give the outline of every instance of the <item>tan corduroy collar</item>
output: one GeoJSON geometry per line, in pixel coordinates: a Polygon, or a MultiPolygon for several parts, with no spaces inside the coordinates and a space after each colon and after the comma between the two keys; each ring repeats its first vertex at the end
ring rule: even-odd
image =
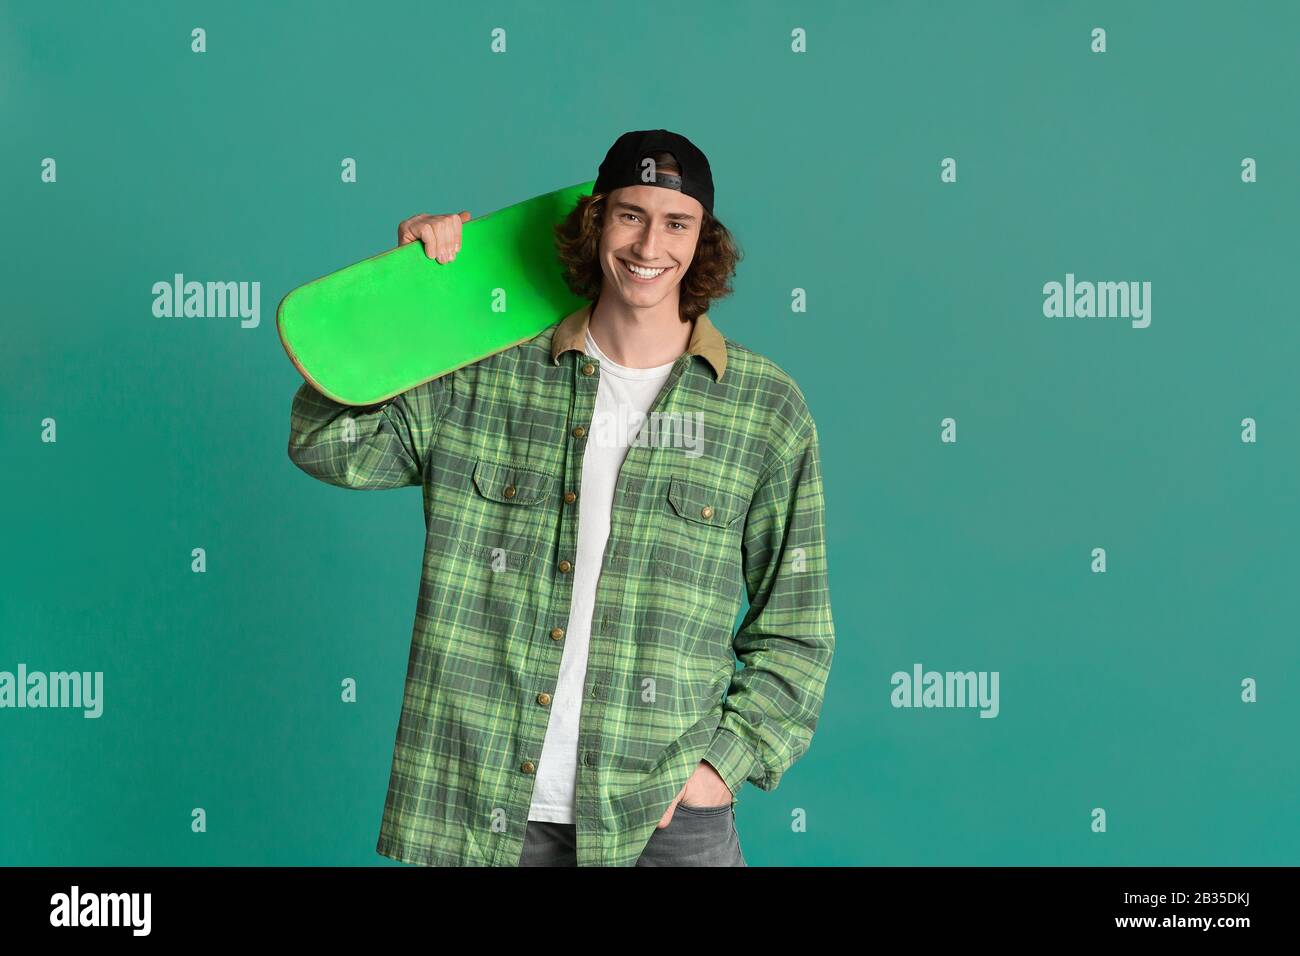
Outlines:
{"type": "MultiPolygon", "coordinates": [[[[727,354],[725,341],[722,335],[705,313],[696,318],[685,354],[698,354],[711,365],[715,372],[715,380],[720,381],[726,366],[727,354]]],[[[558,363],[561,354],[574,348],[580,352],[585,351],[585,335],[589,323],[592,305],[588,304],[568,315],[555,330],[552,341],[552,361],[558,363]]]]}

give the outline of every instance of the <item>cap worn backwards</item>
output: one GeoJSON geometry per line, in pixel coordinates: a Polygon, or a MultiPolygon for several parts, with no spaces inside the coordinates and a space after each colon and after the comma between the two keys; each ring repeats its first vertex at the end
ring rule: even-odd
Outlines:
{"type": "Polygon", "coordinates": [[[626,132],[611,146],[599,170],[593,191],[608,193],[618,188],[639,185],[652,185],[676,190],[699,201],[706,211],[713,213],[714,190],[710,167],[706,156],[686,137],[663,129],[626,132]],[[667,152],[673,155],[681,172],[680,176],[658,171],[653,162],[647,162],[647,157],[658,152],[667,152]]]}

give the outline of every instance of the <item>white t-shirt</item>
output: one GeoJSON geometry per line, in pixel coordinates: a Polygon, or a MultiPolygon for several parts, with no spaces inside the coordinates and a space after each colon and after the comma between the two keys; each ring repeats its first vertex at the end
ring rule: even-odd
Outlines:
{"type": "Polygon", "coordinates": [[[616,479],[634,436],[672,370],[674,362],[651,368],[628,368],[615,363],[601,351],[588,331],[584,348],[599,361],[599,381],[584,456],[578,505],[578,541],[573,566],[572,601],[557,684],[552,699],[547,730],[537,769],[529,820],[573,824],[580,718],[596,589],[608,536],[616,479]]]}

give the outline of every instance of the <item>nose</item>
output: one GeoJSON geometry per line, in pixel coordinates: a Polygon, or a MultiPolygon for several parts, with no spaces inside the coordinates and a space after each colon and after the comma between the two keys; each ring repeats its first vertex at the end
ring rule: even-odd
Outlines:
{"type": "Polygon", "coordinates": [[[652,228],[647,224],[644,228],[638,240],[633,246],[634,253],[644,262],[654,262],[657,255],[657,238],[652,228]]]}

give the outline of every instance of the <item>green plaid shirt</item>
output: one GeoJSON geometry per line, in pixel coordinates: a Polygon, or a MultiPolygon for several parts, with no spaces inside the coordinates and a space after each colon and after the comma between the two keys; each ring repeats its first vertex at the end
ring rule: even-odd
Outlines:
{"type": "MultiPolygon", "coordinates": [[[[817,431],[798,385],[773,362],[723,337],[706,315],[696,320],[687,351],[676,362],[619,471],[594,610],[579,730],[575,817],[578,865],[634,866],[669,803],[704,759],[718,771],[735,796],[746,781],[768,791],[808,748],[817,722],[834,647],[817,431]],[[751,606],[734,634],[744,592],[751,606]]],[[[371,407],[335,404],[304,382],[293,399],[288,455],[299,468],[325,482],[357,490],[421,486],[427,532],[417,611],[378,852],[399,861],[427,865],[518,865],[568,621],[584,452],[600,375],[598,359],[583,352],[590,305],[529,340],[371,407]]]]}

